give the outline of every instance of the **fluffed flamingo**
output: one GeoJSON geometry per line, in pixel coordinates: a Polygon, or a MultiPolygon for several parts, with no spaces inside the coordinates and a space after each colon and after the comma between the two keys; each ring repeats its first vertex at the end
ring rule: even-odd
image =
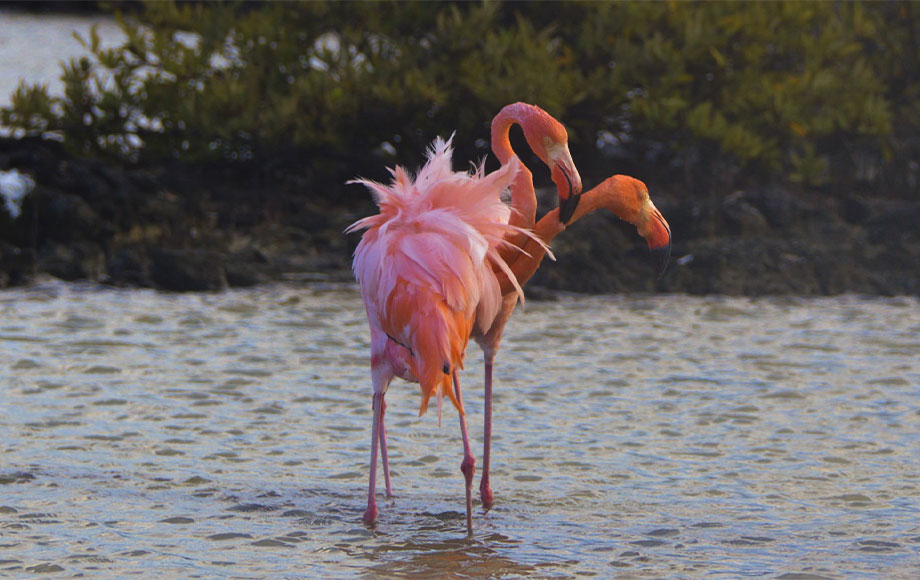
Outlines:
{"type": "MultiPolygon", "coordinates": [[[[511,127],[516,124],[522,128],[528,146],[550,170],[552,179],[556,185],[559,198],[558,220],[568,221],[576,207],[582,188],[582,182],[569,150],[567,132],[561,123],[537,106],[519,102],[504,107],[494,118],[491,125],[491,144],[493,152],[503,165],[516,157],[509,139],[511,127]]],[[[490,469],[492,418],[493,368],[503,331],[518,301],[517,291],[509,284],[503,290],[501,311],[485,332],[473,334],[484,353],[484,394],[483,459],[480,493],[483,506],[487,509],[495,502],[489,479],[490,469]]],[[[537,201],[531,172],[523,164],[511,187],[512,214],[509,223],[527,229],[533,228],[536,220],[537,201]]],[[[513,245],[500,248],[501,256],[508,261],[519,258],[520,249],[529,239],[518,232],[512,232],[505,238],[513,245]]]]}
{"type": "Polygon", "coordinates": [[[381,213],[360,220],[345,231],[366,230],[356,250],[353,266],[361,290],[371,330],[371,370],[373,390],[373,417],[368,502],[363,521],[373,523],[378,515],[375,494],[378,443],[382,446],[387,495],[392,495],[386,454],[385,415],[385,393],[394,376],[420,383],[422,394],[420,414],[424,413],[432,394],[440,401],[445,392],[458,410],[464,449],[462,466],[466,487],[467,530],[472,534],[472,509],[471,486],[475,462],[470,447],[458,375],[471,332],[488,330],[501,309],[502,297],[498,273],[522,297],[522,290],[498,250],[507,235],[526,232],[509,223],[511,209],[500,200],[500,194],[510,186],[521,166],[516,157],[488,176],[481,167],[473,174],[452,171],[450,143],[438,139],[428,154],[428,161],[413,180],[401,166],[391,171],[394,180],[390,186],[365,180],[356,181],[369,187],[381,213]]]}
{"type": "MultiPolygon", "coordinates": [[[[581,179],[570,154],[566,129],[556,119],[537,106],[519,102],[504,107],[493,120],[491,135],[493,151],[504,166],[517,157],[512,148],[509,137],[511,127],[515,124],[521,125],[526,141],[534,153],[546,164],[557,187],[560,203],[560,212],[570,217],[576,206],[582,187],[581,179]]],[[[518,292],[510,283],[503,288],[501,309],[491,326],[481,325],[488,330],[480,330],[480,324],[474,325],[473,336],[483,349],[485,362],[484,385],[485,399],[483,473],[480,489],[483,504],[487,508],[493,504],[493,496],[489,483],[492,400],[492,372],[502,333],[518,301],[518,292]]],[[[512,207],[509,223],[527,229],[535,225],[537,202],[531,172],[522,163],[510,188],[512,207]]],[[[512,229],[504,235],[507,242],[499,247],[499,253],[504,260],[516,259],[519,249],[528,239],[524,233],[512,229]]],[[[387,496],[392,495],[389,471],[385,428],[381,425],[380,444],[387,496]]],[[[470,457],[470,462],[464,469],[474,471],[475,460],[470,457]]],[[[497,265],[493,270],[507,281],[497,265]]]]}

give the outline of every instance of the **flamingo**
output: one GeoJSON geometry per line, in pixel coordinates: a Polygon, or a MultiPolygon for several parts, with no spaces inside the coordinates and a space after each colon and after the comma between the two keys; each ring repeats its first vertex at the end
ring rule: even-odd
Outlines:
{"type": "Polygon", "coordinates": [[[485,510],[495,503],[490,484],[490,473],[493,377],[494,361],[498,351],[503,331],[519,299],[514,287],[524,285],[536,271],[545,256],[547,245],[569,225],[602,207],[635,226],[646,239],[658,266],[659,277],[664,273],[670,254],[670,228],[649,197],[645,183],[627,176],[613,176],[591,190],[588,202],[580,205],[582,183],[568,148],[566,130],[558,121],[537,106],[517,102],[502,109],[492,121],[492,149],[501,162],[505,163],[515,156],[509,140],[510,127],[516,123],[521,125],[528,145],[551,170],[559,198],[559,207],[548,213],[535,225],[536,199],[531,173],[525,168],[520,171],[511,188],[513,212],[512,223],[531,230],[538,240],[528,239],[514,232],[508,239],[514,246],[503,248],[503,254],[517,279],[514,286],[501,276],[502,308],[489,330],[473,336],[484,352],[484,423],[482,476],[480,484],[480,497],[485,510]]]}
{"type": "MultiPolygon", "coordinates": [[[[579,204],[581,181],[567,148],[565,128],[537,107],[520,103],[507,107],[493,121],[493,147],[503,162],[502,169],[484,178],[481,166],[475,175],[454,174],[450,168],[450,145],[437,140],[428,161],[413,183],[403,168],[393,170],[394,184],[390,187],[360,179],[356,182],[368,185],[381,209],[381,214],[357,221],[347,231],[367,230],[355,254],[355,273],[360,283],[371,328],[374,421],[372,426],[371,470],[365,522],[372,525],[378,514],[375,500],[377,445],[380,444],[388,498],[393,495],[389,475],[385,425],[385,391],[394,376],[422,383],[422,415],[432,394],[438,393],[439,421],[441,396],[446,392],[459,411],[465,459],[460,463],[466,484],[467,531],[472,534],[471,482],[476,465],[470,449],[457,368],[462,368],[463,352],[472,335],[486,352],[486,424],[484,437],[484,475],[480,490],[487,509],[493,501],[488,481],[490,425],[491,426],[491,361],[494,361],[501,334],[519,298],[524,302],[521,287],[535,272],[549,251],[547,246],[566,226],[603,207],[636,226],[659,263],[659,277],[665,269],[670,255],[670,228],[649,197],[647,187],[634,177],[615,175],[584,195],[586,202],[579,204]],[[480,265],[477,280],[485,284],[478,288],[478,302],[472,320],[468,318],[477,293],[474,287],[459,281],[469,263],[458,269],[449,252],[426,266],[433,268],[421,279],[399,277],[399,267],[385,267],[380,259],[413,267],[424,265],[418,260],[428,244],[448,231],[424,229],[438,222],[412,221],[426,213],[443,209],[463,211],[466,187],[494,178],[492,194],[511,186],[513,207],[519,212],[509,212],[494,196],[471,196],[483,221],[478,224],[488,248],[484,259],[471,262],[480,265]],[[549,212],[531,232],[522,226],[533,225],[536,201],[530,174],[505,143],[511,124],[518,122],[534,152],[550,167],[559,192],[560,207],[549,212]],[[452,331],[449,358],[441,352],[443,376],[432,379],[430,351],[412,347],[419,341],[436,339],[445,329],[452,331]],[[438,282],[441,290],[473,288],[462,310],[452,310],[454,326],[438,314],[438,308],[413,312],[413,300],[440,305],[440,315],[456,305],[445,295],[438,297],[438,282]],[[413,333],[410,323],[428,324],[427,332],[413,333]],[[445,278],[437,273],[449,266],[454,271],[445,278]],[[500,306],[496,311],[495,282],[498,284],[500,306]],[[495,279],[485,274],[482,267],[489,264],[495,279]],[[395,337],[387,328],[402,329],[395,337]]],[[[448,245],[462,254],[462,235],[455,235],[448,245]]]]}
{"type": "Polygon", "coordinates": [[[643,182],[630,176],[614,175],[591,190],[580,195],[580,200],[567,221],[560,216],[567,211],[564,205],[551,210],[536,224],[532,231],[533,237],[524,240],[516,255],[507,262],[514,276],[514,281],[502,275],[500,285],[503,295],[502,308],[489,331],[475,337],[485,353],[485,384],[483,472],[480,488],[482,504],[487,510],[493,503],[494,499],[489,480],[492,403],[492,368],[503,330],[516,305],[518,296],[513,289],[521,287],[532,277],[547,254],[549,244],[570,225],[587,215],[603,208],[635,226],[639,234],[645,238],[657,265],[658,277],[662,276],[669,261],[671,245],[671,235],[670,226],[653,203],[643,182]]]}
{"type": "Polygon", "coordinates": [[[473,174],[452,171],[450,141],[436,140],[428,153],[428,160],[414,179],[400,166],[390,171],[394,179],[389,186],[367,180],[355,180],[369,188],[381,212],[353,223],[345,232],[365,230],[355,252],[353,268],[361,289],[371,333],[371,371],[373,391],[373,415],[368,503],[363,519],[370,526],[378,516],[375,494],[378,443],[381,449],[388,498],[392,495],[386,450],[385,394],[394,376],[420,383],[422,397],[419,415],[424,413],[432,396],[437,396],[440,411],[442,397],[445,393],[458,410],[464,453],[461,469],[465,479],[467,532],[472,535],[472,503],[471,488],[475,462],[471,452],[458,374],[471,333],[490,329],[502,306],[502,294],[498,271],[522,299],[524,294],[498,248],[508,244],[504,237],[515,234],[530,235],[522,228],[510,223],[511,209],[501,201],[500,194],[510,186],[522,165],[515,157],[487,176],[482,165],[473,174]]]}
{"type": "MultiPolygon", "coordinates": [[[[582,182],[569,150],[567,133],[563,125],[539,107],[521,102],[506,105],[494,118],[491,125],[491,143],[493,152],[503,165],[516,157],[509,139],[510,129],[515,124],[521,126],[528,146],[551,171],[551,177],[556,185],[559,198],[558,220],[568,221],[577,206],[582,187],[582,182]]],[[[502,305],[499,314],[485,332],[473,334],[484,355],[484,395],[483,460],[480,494],[483,507],[488,510],[495,502],[489,479],[491,451],[493,372],[495,358],[499,349],[503,331],[517,303],[518,297],[514,288],[508,283],[502,293],[502,305]]],[[[537,202],[531,173],[523,164],[511,186],[511,202],[513,209],[509,223],[526,229],[534,228],[536,218],[537,202]]],[[[505,238],[512,244],[500,248],[501,255],[506,261],[518,258],[519,249],[528,239],[515,231],[505,238]]]]}

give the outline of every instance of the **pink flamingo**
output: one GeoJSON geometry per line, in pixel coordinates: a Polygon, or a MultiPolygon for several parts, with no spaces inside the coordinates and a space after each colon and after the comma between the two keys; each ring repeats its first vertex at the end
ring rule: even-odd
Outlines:
{"type": "Polygon", "coordinates": [[[563,205],[547,213],[533,228],[531,238],[524,239],[515,256],[511,256],[508,261],[514,280],[510,279],[503,271],[499,278],[503,297],[501,310],[489,330],[484,334],[475,336],[485,354],[485,384],[483,473],[480,488],[481,499],[486,510],[492,505],[494,498],[489,482],[490,450],[492,407],[492,367],[503,330],[517,302],[516,289],[524,285],[535,273],[548,251],[548,244],[570,224],[599,209],[605,209],[635,226],[639,234],[644,237],[657,264],[659,278],[665,272],[670,256],[671,236],[670,227],[650,198],[645,184],[639,180],[625,175],[614,175],[581,196],[569,220],[563,221],[560,216],[565,210],[563,205]]]}
{"type": "MultiPolygon", "coordinates": [[[[550,170],[552,179],[557,187],[560,208],[557,219],[568,221],[577,206],[582,187],[582,182],[569,150],[567,132],[561,123],[537,106],[519,102],[504,107],[494,118],[491,125],[491,143],[493,152],[503,165],[516,157],[509,139],[510,129],[515,124],[521,126],[528,146],[550,170]]],[[[491,439],[493,407],[492,402],[494,361],[498,351],[503,331],[518,301],[518,294],[510,284],[503,290],[501,311],[485,332],[474,332],[474,338],[484,352],[484,411],[483,462],[480,494],[483,505],[487,510],[493,505],[494,497],[490,484],[491,439]]],[[[511,187],[512,214],[509,223],[526,229],[533,229],[536,219],[537,202],[531,173],[523,164],[511,187]]],[[[507,261],[519,258],[519,249],[528,239],[518,232],[511,232],[506,238],[512,245],[500,248],[501,255],[507,261]]]]}
{"type": "Polygon", "coordinates": [[[551,170],[559,198],[559,207],[546,215],[535,225],[536,198],[531,174],[525,167],[519,172],[511,188],[513,212],[510,223],[532,230],[538,240],[530,239],[515,232],[505,238],[514,245],[501,248],[501,255],[511,267],[516,279],[514,286],[501,272],[502,307],[489,330],[480,334],[474,332],[474,337],[484,352],[484,417],[483,462],[480,492],[483,505],[487,510],[495,502],[489,476],[490,472],[493,376],[494,360],[500,345],[502,333],[517,303],[518,297],[516,288],[525,284],[536,271],[545,256],[548,244],[570,224],[603,207],[638,228],[640,235],[645,237],[657,263],[660,277],[666,267],[670,253],[670,227],[649,198],[647,189],[641,181],[625,176],[613,176],[582,196],[582,182],[568,149],[566,129],[557,120],[538,107],[522,103],[516,103],[503,108],[492,121],[492,149],[501,162],[505,163],[515,156],[509,140],[510,127],[516,123],[522,126],[528,145],[551,170]],[[581,197],[586,197],[588,202],[579,204],[581,197]]]}
{"type": "Polygon", "coordinates": [[[522,297],[522,290],[499,252],[506,235],[527,232],[509,223],[511,209],[500,200],[500,194],[510,186],[521,166],[516,157],[488,176],[481,167],[473,174],[452,171],[450,143],[437,139],[428,155],[428,161],[413,180],[401,166],[392,170],[393,183],[389,186],[365,180],[358,180],[370,189],[381,212],[354,223],[347,231],[366,230],[356,250],[353,267],[361,289],[371,331],[371,370],[373,390],[373,418],[368,503],[363,520],[371,525],[378,515],[375,494],[378,443],[381,447],[388,496],[392,495],[386,451],[385,416],[385,393],[394,376],[420,383],[422,394],[420,414],[424,413],[432,394],[440,401],[445,392],[458,410],[464,451],[461,469],[466,481],[467,532],[472,534],[472,508],[471,485],[475,465],[469,441],[458,375],[471,332],[488,330],[501,309],[502,295],[498,272],[502,273],[507,284],[522,297]]]}

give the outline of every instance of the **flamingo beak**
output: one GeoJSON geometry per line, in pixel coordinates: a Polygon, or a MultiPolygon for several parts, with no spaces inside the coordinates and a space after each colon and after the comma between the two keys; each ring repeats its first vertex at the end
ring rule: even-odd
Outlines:
{"type": "Polygon", "coordinates": [[[661,279],[663,277],[668,265],[671,251],[671,246],[669,242],[666,246],[656,248],[651,250],[656,265],[657,275],[657,279],[661,279]]]}
{"type": "Polygon", "coordinates": [[[572,218],[579,202],[582,190],[582,181],[570,157],[568,160],[562,160],[558,162],[553,166],[552,175],[553,180],[556,184],[559,195],[559,219],[562,224],[567,224],[572,218]]]}
{"type": "Polygon", "coordinates": [[[645,237],[656,265],[657,277],[659,280],[664,274],[668,265],[671,252],[671,233],[670,228],[667,222],[657,209],[652,204],[651,209],[649,223],[645,237]]]}

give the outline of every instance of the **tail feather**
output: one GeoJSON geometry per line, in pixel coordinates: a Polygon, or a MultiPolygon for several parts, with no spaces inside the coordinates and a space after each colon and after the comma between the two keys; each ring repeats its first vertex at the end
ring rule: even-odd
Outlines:
{"type": "Polygon", "coordinates": [[[427,408],[432,395],[442,397],[445,393],[462,415],[464,410],[451,387],[451,375],[454,369],[463,367],[463,360],[471,329],[472,320],[453,310],[435,296],[417,296],[415,319],[416,331],[412,337],[412,343],[415,353],[412,362],[414,366],[413,370],[420,383],[422,398],[419,414],[423,415],[427,408]],[[418,307],[424,305],[435,306],[430,310],[418,307]]]}

